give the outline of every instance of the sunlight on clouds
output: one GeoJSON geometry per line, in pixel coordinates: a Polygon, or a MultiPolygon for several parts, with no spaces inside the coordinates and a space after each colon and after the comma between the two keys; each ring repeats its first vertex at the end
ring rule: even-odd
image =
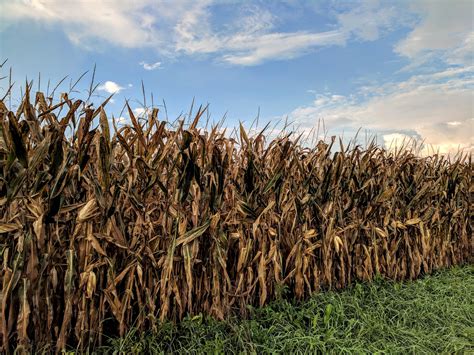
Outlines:
{"type": "Polygon", "coordinates": [[[4,22],[3,26],[23,20],[32,20],[39,23],[60,24],[69,38],[74,44],[91,49],[100,41],[131,48],[153,45],[159,42],[160,36],[154,29],[152,25],[153,21],[147,13],[143,11],[144,1],[118,1],[111,6],[111,2],[98,0],[78,1],[38,0],[32,0],[28,2],[22,1],[9,1],[2,4],[2,11],[0,18],[4,22]]]}
{"type": "Polygon", "coordinates": [[[447,125],[454,126],[458,126],[462,124],[461,122],[457,121],[450,121],[445,123],[449,124],[447,125]]]}
{"type": "Polygon", "coordinates": [[[413,137],[405,134],[397,133],[393,133],[389,134],[386,134],[382,135],[382,136],[384,143],[385,148],[389,150],[398,150],[404,148],[408,148],[413,147],[416,143],[416,138],[413,137]]]}
{"type": "Polygon", "coordinates": [[[444,71],[427,75],[416,75],[403,82],[395,83],[388,83],[381,89],[374,86],[372,95],[366,98],[367,87],[352,98],[342,97],[334,101],[334,95],[317,95],[312,105],[298,107],[288,115],[304,129],[315,126],[319,119],[324,119],[327,127],[335,134],[345,131],[355,131],[359,128],[369,129],[375,132],[381,132],[386,148],[392,140],[395,146],[400,145],[404,139],[414,138],[418,141],[423,141],[424,152],[438,150],[444,154],[457,152],[459,148],[469,152],[474,152],[474,128],[472,94],[472,81],[471,77],[474,72],[471,67],[468,75],[464,75],[466,71],[444,71]],[[416,133],[410,136],[400,132],[400,130],[411,131],[416,133]]]}
{"type": "Polygon", "coordinates": [[[399,133],[390,133],[382,136],[385,148],[390,151],[397,151],[406,149],[411,150],[422,156],[430,156],[434,154],[449,155],[454,156],[460,152],[465,153],[472,153],[473,149],[472,145],[464,143],[429,143],[423,140],[407,135],[399,133]]]}

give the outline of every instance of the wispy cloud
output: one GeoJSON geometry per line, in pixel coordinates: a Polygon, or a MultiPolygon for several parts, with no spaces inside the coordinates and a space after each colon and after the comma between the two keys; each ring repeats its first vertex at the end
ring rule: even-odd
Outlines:
{"type": "Polygon", "coordinates": [[[314,50],[319,47],[338,46],[345,45],[352,37],[370,41],[378,39],[381,33],[396,26],[400,19],[400,13],[393,8],[385,9],[374,3],[374,5],[366,5],[343,12],[337,16],[337,23],[334,30],[316,32],[308,31],[299,31],[285,32],[276,30],[275,22],[276,16],[268,10],[255,6],[251,7],[235,20],[235,25],[231,27],[231,31],[223,32],[214,32],[208,20],[210,16],[208,3],[200,3],[186,13],[176,27],[176,51],[191,54],[218,53],[221,61],[231,64],[248,66],[260,64],[269,60],[294,58],[314,50]]]}
{"type": "MultiPolygon", "coordinates": [[[[219,26],[212,14],[217,2],[208,0],[175,0],[172,7],[164,0],[117,1],[113,6],[99,0],[80,0],[73,2],[54,0],[32,0],[28,1],[13,1],[2,4],[1,28],[23,20],[30,20],[41,23],[59,24],[74,44],[91,49],[106,43],[129,48],[154,48],[163,55],[169,56],[186,55],[211,55],[219,61],[235,65],[257,65],[269,60],[294,58],[314,50],[319,47],[338,46],[344,45],[352,38],[371,41],[377,39],[382,33],[395,27],[400,21],[400,16],[394,8],[382,6],[376,2],[364,3],[338,13],[333,22],[327,24],[328,30],[318,31],[305,30],[287,31],[277,27],[279,16],[271,11],[271,6],[265,7],[235,2],[228,3],[236,10],[226,26],[219,26]]],[[[142,63],[146,70],[157,69],[156,64],[142,63]]]]}
{"type": "MultiPolygon", "coordinates": [[[[174,56],[182,54],[191,55],[211,54],[221,61],[237,65],[256,65],[268,60],[293,58],[322,47],[345,45],[349,40],[372,41],[401,26],[415,26],[406,38],[397,44],[395,52],[412,60],[413,65],[422,63],[434,56],[436,51],[443,51],[442,56],[446,62],[453,64],[472,62],[473,45],[472,16],[473,6],[470,0],[459,0],[455,2],[419,0],[411,3],[408,11],[388,2],[366,1],[337,9],[338,4],[332,4],[333,22],[327,24],[328,30],[318,31],[303,30],[295,31],[285,31],[278,27],[279,14],[271,12],[272,6],[265,7],[234,2],[226,4],[236,9],[225,27],[219,26],[212,14],[219,2],[208,0],[176,0],[171,7],[166,0],[143,0],[131,1],[119,0],[112,6],[101,0],[79,0],[74,2],[55,0],[13,0],[2,3],[0,31],[10,24],[26,20],[42,23],[60,25],[70,40],[77,45],[90,49],[102,47],[104,43],[130,48],[154,48],[163,55],[174,56]],[[417,15],[418,21],[413,20],[417,15]]],[[[154,66],[142,64],[146,69],[154,66]]]]}
{"type": "Polygon", "coordinates": [[[359,3],[351,9],[340,13],[336,16],[338,20],[340,31],[352,35],[356,38],[363,41],[373,41],[379,39],[383,34],[392,30],[401,25],[407,25],[410,17],[405,13],[401,12],[396,6],[383,6],[377,1],[367,1],[359,3]]]}
{"type": "Polygon", "coordinates": [[[298,32],[288,33],[276,33],[264,34],[256,36],[235,36],[226,40],[226,48],[229,53],[222,56],[222,60],[230,64],[247,65],[253,65],[260,64],[265,61],[275,59],[290,59],[301,55],[316,47],[344,44],[347,36],[339,31],[328,31],[319,33],[298,32]]]}
{"type": "Polygon", "coordinates": [[[163,68],[162,67],[162,63],[160,62],[151,63],[147,63],[143,61],[142,61],[138,64],[140,65],[146,70],[150,71],[163,68]]]}

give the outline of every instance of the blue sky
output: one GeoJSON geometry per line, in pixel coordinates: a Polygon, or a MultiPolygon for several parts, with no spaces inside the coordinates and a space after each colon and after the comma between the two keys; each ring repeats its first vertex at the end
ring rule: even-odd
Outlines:
{"type": "MultiPolygon", "coordinates": [[[[77,87],[76,97],[83,98],[95,63],[96,81],[101,83],[92,102],[97,104],[114,91],[115,97],[108,110],[118,118],[126,98],[138,114],[143,112],[138,101],[142,101],[141,84],[143,79],[149,104],[152,91],[155,105],[161,105],[164,99],[171,120],[188,111],[194,97],[196,104],[210,104],[211,121],[217,121],[227,112],[226,126],[233,127],[243,120],[248,126],[260,110],[259,127],[269,121],[277,122],[288,117],[294,130],[308,134],[323,119],[328,133],[350,137],[360,128],[377,136],[378,142],[390,147],[409,137],[425,142],[424,152],[434,149],[446,154],[461,149],[474,152],[473,75],[473,2],[460,0],[402,1],[244,1],[76,0],[30,0],[14,1],[0,0],[0,61],[7,59],[0,76],[7,75],[11,66],[17,94],[26,78],[36,80],[41,71],[41,89],[46,90],[47,78],[55,85],[63,76],[69,76],[57,92],[65,91],[85,71],[90,70],[77,87]]],[[[4,78],[0,83],[0,92],[4,92],[9,83],[4,78]]]]}

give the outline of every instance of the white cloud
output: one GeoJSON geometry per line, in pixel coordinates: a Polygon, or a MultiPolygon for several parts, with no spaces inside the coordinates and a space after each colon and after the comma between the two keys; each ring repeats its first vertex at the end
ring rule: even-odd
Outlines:
{"type": "Polygon", "coordinates": [[[326,126],[335,134],[339,134],[343,131],[356,132],[358,128],[368,129],[382,137],[384,143],[388,147],[389,142],[395,140],[395,145],[399,145],[405,137],[412,137],[419,141],[423,141],[425,148],[424,152],[438,150],[442,153],[455,153],[460,148],[474,153],[474,117],[472,96],[474,67],[449,69],[431,74],[415,75],[405,81],[393,83],[388,83],[379,87],[363,88],[354,96],[335,99],[333,94],[316,95],[316,100],[310,105],[298,107],[289,114],[290,119],[295,121],[303,130],[307,131],[318,124],[318,119],[324,119],[326,126]]]}
{"type": "Polygon", "coordinates": [[[129,122],[130,121],[126,118],[122,116],[119,117],[115,119],[116,123],[121,124],[125,124],[129,122]]]}
{"type": "Polygon", "coordinates": [[[134,115],[138,117],[142,117],[146,115],[149,111],[148,109],[141,107],[136,107],[138,108],[134,108],[133,111],[134,115]]]}
{"type": "Polygon", "coordinates": [[[406,20],[396,6],[380,6],[379,1],[366,1],[359,4],[349,11],[343,12],[337,15],[338,20],[343,32],[352,33],[359,39],[367,41],[373,41],[378,39],[382,32],[389,31],[406,20]]]}
{"type": "Polygon", "coordinates": [[[98,86],[98,90],[103,91],[104,91],[110,94],[117,93],[124,89],[123,87],[112,81],[106,81],[105,83],[98,86]]]}
{"type": "Polygon", "coordinates": [[[154,25],[155,18],[143,11],[143,7],[148,3],[144,0],[132,1],[119,0],[114,2],[95,0],[64,1],[58,0],[32,0],[18,1],[14,0],[2,3],[2,12],[0,19],[4,22],[3,26],[23,20],[27,20],[47,24],[60,24],[72,42],[80,46],[91,48],[103,42],[107,42],[129,48],[154,45],[158,44],[162,39],[158,32],[154,30],[154,25]]]}
{"type": "Polygon", "coordinates": [[[389,133],[391,134],[386,134],[382,135],[385,147],[390,150],[397,150],[405,147],[409,147],[416,143],[416,139],[413,137],[406,134],[398,133],[389,133]]]}
{"type": "Polygon", "coordinates": [[[212,1],[201,0],[203,1],[197,1],[188,8],[182,15],[174,27],[174,38],[175,50],[184,52],[188,54],[199,53],[212,53],[219,49],[221,45],[218,40],[217,37],[212,35],[212,31],[210,23],[210,13],[208,8],[212,1]]]}
{"type": "Polygon", "coordinates": [[[369,6],[356,7],[337,16],[338,23],[336,29],[318,32],[304,31],[281,32],[275,30],[275,16],[267,10],[254,6],[246,8],[241,17],[236,18],[230,32],[213,32],[209,21],[210,15],[208,2],[201,2],[185,13],[181,22],[175,27],[176,37],[176,51],[191,54],[220,53],[220,59],[226,63],[245,66],[256,65],[269,60],[294,58],[320,47],[335,46],[342,46],[353,36],[365,40],[374,40],[379,38],[380,32],[399,25],[400,14],[392,8],[386,9],[375,3],[369,6]]]}
{"type": "Polygon", "coordinates": [[[420,64],[434,56],[440,53],[447,62],[461,64],[472,63],[473,41],[473,2],[469,0],[445,1],[436,1],[423,0],[411,3],[411,9],[419,14],[420,20],[406,38],[399,42],[395,48],[396,52],[413,60],[420,64]]]}
{"type": "Polygon", "coordinates": [[[290,59],[298,56],[318,46],[341,45],[345,43],[345,35],[338,31],[329,31],[320,33],[297,32],[291,33],[277,33],[265,34],[257,36],[235,36],[227,40],[227,50],[232,54],[226,54],[221,58],[226,62],[231,64],[248,65],[255,65],[271,59],[290,59]]]}
{"type": "Polygon", "coordinates": [[[142,61],[138,64],[141,65],[145,70],[152,71],[150,70],[161,69],[162,67],[162,63],[160,62],[151,63],[147,63],[143,61],[142,61]]]}
{"type": "MultiPolygon", "coordinates": [[[[395,9],[374,2],[357,4],[335,16],[335,23],[328,23],[328,29],[320,31],[299,30],[293,31],[282,31],[277,28],[280,14],[271,12],[272,6],[265,7],[232,1],[226,4],[232,7],[232,17],[224,26],[213,16],[213,9],[217,5],[222,6],[222,2],[207,0],[175,0],[172,7],[167,0],[138,0],[134,1],[118,0],[111,5],[110,1],[92,0],[65,1],[55,0],[12,0],[3,4],[0,16],[0,30],[12,23],[27,20],[43,24],[60,25],[73,43],[89,49],[102,48],[105,42],[128,48],[153,48],[165,56],[212,54],[220,61],[236,65],[256,65],[268,60],[294,58],[320,47],[345,45],[347,41],[353,37],[363,40],[375,40],[383,33],[399,25],[401,16],[395,9]]],[[[152,68],[153,64],[142,63],[145,69],[152,68]]]]}
{"type": "Polygon", "coordinates": [[[348,35],[338,30],[319,32],[298,31],[290,32],[282,32],[274,31],[274,25],[275,17],[267,10],[254,6],[249,6],[243,9],[232,25],[228,26],[228,31],[220,32],[213,31],[210,21],[209,2],[199,2],[183,14],[181,21],[175,27],[176,51],[191,54],[197,54],[220,53],[220,59],[226,63],[241,65],[255,65],[271,59],[287,59],[295,57],[315,47],[334,45],[344,45],[348,35]]]}

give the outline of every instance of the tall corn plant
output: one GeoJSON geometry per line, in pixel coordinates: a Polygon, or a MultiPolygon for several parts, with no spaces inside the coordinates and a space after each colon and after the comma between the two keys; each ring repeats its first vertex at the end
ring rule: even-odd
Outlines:
{"type": "Polygon", "coordinates": [[[284,135],[266,143],[263,133],[250,138],[241,125],[238,139],[228,137],[215,127],[203,132],[196,127],[205,109],[200,109],[187,127],[182,123],[172,129],[159,119],[157,109],[151,110],[146,119],[137,118],[129,107],[130,126],[110,127],[104,103],[95,110],[63,95],[55,105],[39,91],[33,101],[28,87],[23,100],[16,112],[9,111],[4,103],[0,102],[0,224],[1,287],[0,300],[0,348],[2,352],[29,351],[48,346],[57,351],[73,346],[83,350],[103,344],[105,336],[122,335],[132,326],[143,330],[156,327],[160,320],[175,320],[201,312],[221,319],[231,312],[245,315],[248,305],[262,306],[278,296],[282,287],[288,287],[290,297],[301,299],[327,288],[342,288],[357,280],[370,280],[379,275],[395,280],[412,279],[439,268],[472,261],[474,246],[472,235],[472,156],[460,154],[452,161],[438,155],[420,159],[410,151],[388,152],[376,145],[343,147],[333,154],[335,140],[308,148],[284,135]]]}

